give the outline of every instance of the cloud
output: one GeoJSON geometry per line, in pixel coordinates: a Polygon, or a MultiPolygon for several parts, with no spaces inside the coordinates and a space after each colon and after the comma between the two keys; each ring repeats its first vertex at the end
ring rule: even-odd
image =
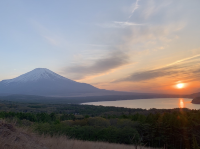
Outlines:
{"type": "Polygon", "coordinates": [[[130,19],[135,11],[139,8],[139,4],[138,6],[139,0],[135,0],[137,1],[132,5],[132,10],[131,14],[128,18],[130,19]]]}
{"type": "Polygon", "coordinates": [[[143,25],[145,24],[140,24],[132,22],[124,21],[126,22],[118,21],[114,21],[110,23],[109,23],[95,24],[98,26],[104,28],[124,28],[134,26],[138,26],[143,25]]]}
{"type": "MultiPolygon", "coordinates": [[[[144,24],[126,21],[111,21],[107,23],[94,24],[102,27],[100,31],[96,32],[92,38],[92,44],[97,45],[112,45],[112,46],[104,47],[101,46],[97,51],[102,55],[96,54],[92,54],[92,56],[85,54],[86,52],[82,52],[83,57],[87,60],[91,60],[91,63],[83,64],[80,63],[76,65],[69,66],[64,69],[63,74],[68,77],[74,79],[81,79],[105,74],[111,72],[111,71],[119,68],[123,68],[123,66],[128,64],[133,61],[138,60],[136,56],[140,54],[141,55],[148,52],[149,53],[153,51],[154,52],[161,47],[164,49],[168,46],[168,43],[174,39],[179,31],[185,27],[185,22],[178,21],[172,22],[167,21],[163,23],[161,22],[157,23],[149,21],[144,24]],[[117,47],[114,52],[109,52],[109,51],[113,50],[113,46],[113,45],[117,47]],[[108,56],[104,56],[107,50],[108,52],[108,56]]],[[[149,71],[148,78],[144,73],[140,72],[134,76],[135,80],[141,80],[150,79],[154,76],[159,76],[157,75],[163,76],[170,75],[166,69],[165,72],[149,71]]],[[[139,1],[137,0],[132,10],[132,15],[139,7],[138,3],[139,1]]],[[[134,14],[135,22],[142,22],[146,19],[140,19],[137,21],[137,16],[134,14]]],[[[94,53],[94,48],[88,48],[86,53],[94,53]]],[[[147,8],[141,6],[141,11],[147,8]]],[[[134,79],[128,78],[132,81],[134,79]]],[[[125,20],[124,18],[120,20],[125,20]]],[[[138,17],[140,18],[140,14],[138,17]]]]}
{"type": "Polygon", "coordinates": [[[129,64],[129,56],[125,53],[119,50],[111,52],[110,52],[107,57],[102,58],[98,59],[90,65],[76,65],[69,67],[64,70],[65,73],[70,73],[75,75],[76,77],[76,79],[81,79],[87,76],[99,75],[99,74],[108,72],[112,70],[128,64],[129,64]]]}
{"type": "MultiPolygon", "coordinates": [[[[141,25],[129,24],[130,22],[125,23],[123,22],[116,22],[114,23],[122,26],[124,25],[131,26],[121,29],[116,29],[115,32],[108,32],[97,35],[99,36],[95,40],[99,44],[103,43],[105,45],[116,45],[113,50],[113,46],[109,46],[105,48],[100,48],[99,53],[101,54],[90,54],[89,56],[83,52],[83,56],[88,58],[86,59],[92,61],[88,64],[84,64],[78,63],[80,64],[70,66],[64,69],[63,74],[68,77],[77,80],[84,79],[90,77],[94,77],[108,73],[114,70],[119,68],[123,68],[123,66],[127,65],[133,61],[136,56],[144,54],[148,51],[149,52],[155,51],[155,49],[163,49],[167,45],[170,40],[174,39],[175,33],[180,30],[180,26],[184,26],[180,23],[174,23],[170,24],[153,26],[151,25],[141,25]],[[105,50],[111,51],[105,57],[105,50]],[[104,51],[101,49],[105,49],[104,51]]],[[[144,75],[142,79],[142,74],[135,74],[134,78],[138,78],[135,80],[144,80],[145,76],[144,75]]],[[[157,76],[156,73],[158,73],[153,71],[149,72],[149,76],[153,77],[154,75],[157,76]]],[[[93,49],[88,49],[87,53],[93,53],[95,49],[91,48],[93,49]]],[[[167,75],[164,73],[170,73],[168,72],[163,73],[162,75],[167,75]]]]}
{"type": "Polygon", "coordinates": [[[128,81],[133,82],[145,81],[159,78],[164,77],[172,78],[176,78],[180,80],[193,81],[199,80],[200,78],[200,68],[199,70],[200,62],[200,58],[199,60],[200,55],[197,55],[192,57],[177,61],[177,62],[170,64],[167,66],[160,68],[152,70],[143,71],[134,73],[127,77],[114,81],[115,82],[124,82],[128,81]]]}
{"type": "Polygon", "coordinates": [[[45,39],[49,41],[52,45],[59,45],[60,41],[59,43],[59,40],[56,39],[51,37],[52,36],[44,36],[45,39]]]}
{"type": "MultiPolygon", "coordinates": [[[[137,46],[136,44],[144,45],[144,46],[150,43],[156,43],[158,48],[159,47],[165,47],[167,43],[168,43],[174,39],[176,39],[178,33],[186,26],[186,22],[172,22],[164,24],[160,24],[156,25],[152,24],[145,23],[147,24],[136,24],[132,22],[118,22],[114,21],[116,22],[112,24],[102,24],[106,26],[103,27],[116,27],[109,31],[108,30],[104,30],[95,37],[92,39],[96,42],[109,45],[123,45],[127,46],[132,45],[137,46]]],[[[151,45],[147,47],[151,48],[151,45]]]]}
{"type": "Polygon", "coordinates": [[[115,24],[122,27],[131,26],[143,25],[145,24],[138,24],[136,23],[130,22],[126,21],[128,22],[122,22],[114,21],[115,24]]]}
{"type": "Polygon", "coordinates": [[[50,44],[54,46],[63,47],[65,47],[67,42],[67,40],[63,36],[59,34],[55,31],[52,30],[54,29],[50,29],[43,25],[39,22],[35,20],[31,19],[30,21],[31,23],[37,31],[39,35],[43,38],[50,44]]]}

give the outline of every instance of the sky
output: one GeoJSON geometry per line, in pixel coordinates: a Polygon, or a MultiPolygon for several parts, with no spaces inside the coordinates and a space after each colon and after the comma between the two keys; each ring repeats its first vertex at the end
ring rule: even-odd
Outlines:
{"type": "Polygon", "coordinates": [[[44,0],[40,1],[14,0],[0,1],[0,80],[11,79],[37,68],[47,68],[67,78],[80,82],[88,83],[96,87],[104,89],[133,92],[188,93],[200,92],[200,86],[199,82],[200,78],[200,17],[199,0],[132,0],[102,0],[98,1],[90,0],[44,0]],[[178,89],[174,86],[178,83],[185,83],[184,89],[178,89]]]}

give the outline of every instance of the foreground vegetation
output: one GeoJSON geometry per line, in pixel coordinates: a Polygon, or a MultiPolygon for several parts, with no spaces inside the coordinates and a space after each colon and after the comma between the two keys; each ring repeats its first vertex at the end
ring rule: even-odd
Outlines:
{"type": "MultiPolygon", "coordinates": [[[[14,125],[4,121],[0,121],[0,148],[3,149],[133,149],[136,147],[133,145],[129,145],[115,144],[102,142],[98,142],[82,141],[78,140],[70,139],[65,136],[55,136],[51,137],[51,136],[38,135],[34,133],[33,133],[29,130],[23,128],[15,127],[14,125]]],[[[153,149],[140,146],[138,146],[138,148],[143,149],[153,149]]]]}
{"type": "Polygon", "coordinates": [[[43,134],[53,136],[66,136],[71,139],[75,139],[91,141],[97,141],[113,143],[128,144],[133,144],[136,146],[143,146],[161,148],[178,149],[176,148],[185,149],[197,149],[200,142],[200,111],[198,110],[181,109],[161,110],[152,109],[150,110],[107,107],[98,106],[78,105],[54,105],[30,104],[3,103],[7,110],[1,110],[0,114],[0,118],[10,120],[15,120],[18,126],[24,127],[25,126],[30,128],[41,135],[43,134]],[[23,112],[17,111],[21,108],[23,112]],[[19,107],[15,110],[15,106],[19,107]]]}

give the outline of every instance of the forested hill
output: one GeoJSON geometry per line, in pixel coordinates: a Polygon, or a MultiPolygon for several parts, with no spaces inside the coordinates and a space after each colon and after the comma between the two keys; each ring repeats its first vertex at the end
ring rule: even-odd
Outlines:
{"type": "Polygon", "coordinates": [[[195,97],[192,101],[192,103],[196,104],[200,104],[200,97],[195,97]]]}

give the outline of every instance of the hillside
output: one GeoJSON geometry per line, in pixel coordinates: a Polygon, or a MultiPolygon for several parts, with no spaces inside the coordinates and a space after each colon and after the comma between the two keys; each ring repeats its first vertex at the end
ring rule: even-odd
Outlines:
{"type": "Polygon", "coordinates": [[[47,149],[39,140],[39,138],[38,138],[29,132],[19,128],[14,127],[12,124],[6,123],[0,120],[0,148],[3,149],[30,149],[34,148],[41,149],[47,149]]]}
{"type": "MultiPolygon", "coordinates": [[[[1,121],[0,122],[0,148],[3,149],[95,149],[100,149],[104,148],[109,149],[132,149],[136,146],[117,144],[115,144],[100,142],[80,141],[78,140],[71,140],[64,136],[56,137],[57,136],[52,137],[46,136],[40,136],[24,129],[22,128],[15,127],[14,125],[1,121]]],[[[139,147],[142,149],[147,149],[147,148],[143,147],[139,147]]],[[[148,148],[148,149],[152,149],[150,148],[148,148]]]]}
{"type": "Polygon", "coordinates": [[[200,97],[197,97],[193,99],[191,103],[196,104],[200,104],[200,97]]]}

